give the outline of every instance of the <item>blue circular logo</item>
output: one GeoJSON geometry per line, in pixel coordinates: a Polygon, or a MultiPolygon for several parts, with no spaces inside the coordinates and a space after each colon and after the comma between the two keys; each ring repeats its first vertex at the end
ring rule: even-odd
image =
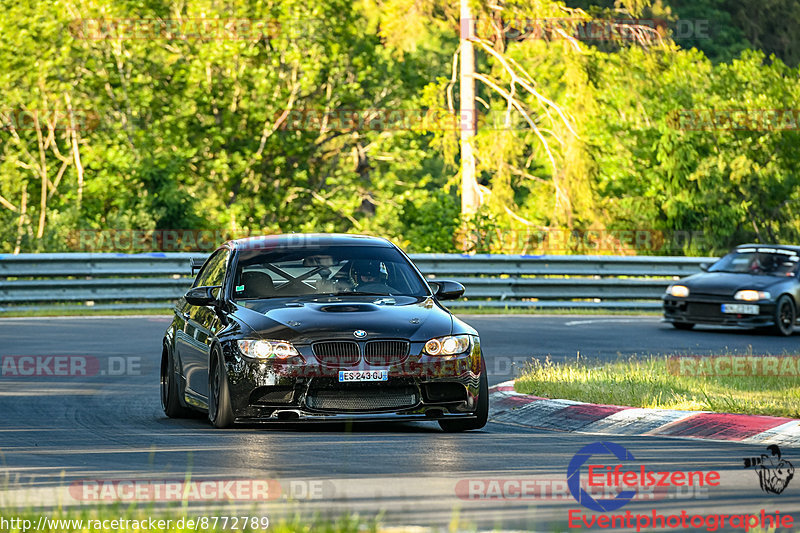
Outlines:
{"type": "Polygon", "coordinates": [[[359,329],[354,331],[354,336],[358,338],[364,338],[367,336],[367,332],[359,329]]]}
{"type": "Polygon", "coordinates": [[[594,455],[612,455],[621,461],[629,461],[634,460],[634,456],[623,446],[610,442],[604,441],[590,444],[579,450],[573,457],[569,464],[567,471],[567,479],[570,492],[577,502],[583,506],[594,511],[605,512],[619,509],[628,503],[638,492],[634,490],[627,490],[619,492],[614,499],[595,499],[581,487],[581,467],[594,455]]]}

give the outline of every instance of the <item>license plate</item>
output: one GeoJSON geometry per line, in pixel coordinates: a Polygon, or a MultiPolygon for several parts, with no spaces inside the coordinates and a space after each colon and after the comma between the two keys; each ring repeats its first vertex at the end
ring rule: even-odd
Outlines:
{"type": "Polygon", "coordinates": [[[379,381],[388,381],[388,370],[377,370],[373,371],[339,371],[338,382],[356,382],[379,381]]]}
{"type": "Polygon", "coordinates": [[[722,313],[731,314],[746,314],[755,315],[759,314],[760,310],[759,305],[735,304],[722,304],[721,309],[722,313]]]}

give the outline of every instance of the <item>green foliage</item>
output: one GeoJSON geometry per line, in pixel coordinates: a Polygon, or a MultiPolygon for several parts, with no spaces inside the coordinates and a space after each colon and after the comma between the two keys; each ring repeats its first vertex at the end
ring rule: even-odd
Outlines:
{"type": "MultiPolygon", "coordinates": [[[[768,110],[792,109],[797,92],[796,73],[777,60],[766,66],[762,54],[748,52],[730,64],[713,65],[698,52],[677,52],[665,56],[657,63],[642,60],[642,51],[631,50],[609,60],[617,64],[615,77],[604,80],[602,93],[610,98],[604,109],[615,109],[626,118],[613,133],[614,138],[623,141],[602,150],[601,167],[608,167],[615,178],[601,181],[605,197],[625,199],[609,206],[616,220],[628,220],[636,226],[651,220],[657,230],[703,230],[705,237],[704,249],[687,251],[719,253],[736,244],[746,241],[797,241],[796,218],[800,147],[798,131],[767,130],[755,123],[751,131],[738,131],[701,122],[681,124],[671,118],[689,109],[691,116],[709,116],[708,110],[744,110],[754,117],[766,116],[768,110]],[[638,98],[634,103],[612,89],[622,83],[638,98]],[[651,80],[660,80],[655,88],[651,80]]],[[[607,115],[604,119],[610,123],[615,117],[607,115]]],[[[597,139],[614,142],[609,136],[597,139]]]]}
{"type": "MultiPolygon", "coordinates": [[[[78,152],[85,172],[80,186],[70,130],[57,124],[52,144],[38,144],[37,133],[47,137],[47,129],[0,130],[0,193],[16,210],[4,209],[0,219],[8,236],[1,251],[66,250],[69,231],[79,228],[133,228],[137,229],[222,228],[234,234],[282,231],[366,231],[402,237],[404,229],[397,224],[405,211],[424,202],[445,202],[444,217],[456,198],[436,193],[446,181],[440,156],[427,150],[425,135],[351,129],[348,125],[277,120],[287,108],[321,115],[327,110],[352,110],[362,116],[413,106],[421,87],[436,73],[445,69],[446,56],[425,45],[397,60],[364,14],[347,0],[263,2],[243,2],[224,8],[213,2],[114,2],[107,0],[68,2],[58,11],[32,0],[0,6],[0,111],[64,109],[68,97],[74,110],[87,110],[94,118],[93,127],[77,129],[78,152]],[[269,21],[280,30],[244,39],[82,38],[81,30],[92,36],[94,19],[251,19],[269,21]],[[42,236],[38,235],[41,189],[50,190],[42,236]],[[56,186],[56,174],[63,164],[64,172],[56,186]]],[[[427,250],[440,240],[438,226],[419,229],[417,245],[427,250]]]]}
{"type": "MultiPolygon", "coordinates": [[[[565,111],[567,122],[554,117],[555,111],[511,79],[507,66],[492,57],[481,71],[487,72],[497,85],[515,91],[515,99],[534,116],[543,138],[539,138],[516,109],[506,114],[507,98],[486,83],[479,86],[481,98],[489,104],[489,115],[502,118],[502,128],[483,127],[477,136],[476,151],[488,198],[491,226],[487,231],[470,222],[477,232],[492,231],[534,232],[549,228],[588,230],[654,230],[670,236],[681,231],[699,236],[667,250],[671,253],[716,254],[744,241],[798,241],[798,196],[800,130],[797,126],[781,129],[755,122],[741,130],[720,124],[681,124],[675,117],[685,115],[700,117],[740,110],[753,117],[767,116],[770,110],[795,111],[800,71],[758,52],[748,51],[729,63],[714,63],[698,50],[684,50],[668,38],[645,47],[633,42],[616,42],[609,52],[591,44],[533,38],[503,43],[505,57],[517,70],[535,80],[536,89],[565,111]],[[546,142],[555,157],[552,165],[544,148],[546,142]]],[[[540,20],[551,15],[547,8],[525,3],[501,14],[508,20],[540,20]]],[[[653,6],[651,10],[668,11],[662,6],[653,6]]]]}
{"type": "MultiPolygon", "coordinates": [[[[476,47],[481,119],[475,147],[484,206],[474,218],[463,221],[459,213],[459,130],[452,128],[402,130],[356,127],[330,120],[301,120],[338,110],[379,117],[385,110],[458,109],[458,86],[451,83],[453,55],[458,48],[458,4],[433,0],[301,0],[233,2],[156,0],[66,0],[57,9],[36,0],[0,3],[0,226],[6,235],[0,252],[69,250],[77,229],[220,229],[235,235],[295,231],[352,231],[384,235],[415,252],[443,252],[460,250],[459,235],[471,232],[624,229],[703,232],[704,239],[673,252],[711,254],[743,241],[796,241],[800,235],[797,213],[800,207],[800,129],[681,127],[680,114],[743,110],[756,117],[765,110],[795,109],[800,98],[797,38],[788,28],[800,18],[795,3],[779,0],[759,3],[746,0],[568,2],[594,16],[615,17],[621,8],[640,17],[711,20],[711,39],[656,41],[645,46],[629,41],[571,43],[565,40],[491,38],[476,47]],[[270,30],[243,38],[85,38],[93,19],[198,19],[268,20],[270,30]],[[509,74],[509,65],[554,105],[546,104],[509,74]],[[538,128],[538,134],[505,96],[485,80],[509,92],[538,128]],[[40,121],[10,128],[21,114],[40,121]],[[70,125],[67,108],[86,123],[70,125]],[[753,46],[777,55],[746,49],[753,46]]],[[[476,15],[498,22],[585,15],[552,0],[513,0],[499,10],[484,2],[472,2],[476,15]]]]}
{"type": "MultiPolygon", "coordinates": [[[[697,48],[714,62],[728,62],[739,56],[745,49],[759,49],[769,56],[773,54],[787,64],[793,66],[800,64],[800,37],[796,30],[800,20],[800,4],[794,0],[656,0],[650,5],[641,6],[641,18],[656,18],[667,22],[673,37],[683,49],[697,48]]],[[[620,7],[620,0],[566,0],[567,5],[586,10],[593,14],[605,13],[611,17],[615,7],[620,7]]]]}

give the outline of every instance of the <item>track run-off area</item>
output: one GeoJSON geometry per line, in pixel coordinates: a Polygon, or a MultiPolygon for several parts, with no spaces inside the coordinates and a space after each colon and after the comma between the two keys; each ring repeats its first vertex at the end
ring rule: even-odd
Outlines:
{"type": "MultiPolygon", "coordinates": [[[[769,453],[760,445],[640,436],[612,437],[532,429],[491,421],[484,430],[459,434],[443,434],[435,423],[397,424],[340,424],[246,427],[216,431],[203,419],[174,420],[164,417],[159,400],[160,341],[170,319],[165,316],[126,316],[120,317],[0,318],[0,356],[62,357],[60,365],[76,364],[69,356],[81,356],[87,376],[9,375],[0,376],[0,507],[6,509],[90,505],[120,500],[153,507],[176,505],[177,487],[190,497],[186,513],[267,515],[273,521],[293,514],[332,516],[354,511],[363,517],[379,516],[383,524],[549,531],[567,528],[570,510],[589,518],[595,513],[572,498],[566,483],[569,463],[581,447],[606,439],[626,448],[650,472],[718,472],[718,483],[712,486],[674,486],[639,492],[635,498],[615,513],[699,514],[778,513],[800,520],[800,479],[792,480],[780,495],[762,491],[756,469],[743,467],[743,460],[769,453]]],[[[506,381],[531,357],[561,360],[580,356],[608,360],[623,355],[797,354],[800,333],[784,338],[756,332],[707,327],[679,332],[655,316],[462,315],[480,333],[491,385],[506,381]]],[[[800,448],[783,449],[784,458],[800,467],[800,448]]]]}

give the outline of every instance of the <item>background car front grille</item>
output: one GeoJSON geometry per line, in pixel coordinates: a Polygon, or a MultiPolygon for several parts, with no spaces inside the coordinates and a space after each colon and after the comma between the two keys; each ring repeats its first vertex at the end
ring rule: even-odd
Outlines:
{"type": "Polygon", "coordinates": [[[368,364],[373,365],[387,365],[400,363],[408,357],[410,342],[402,340],[376,340],[374,341],[368,341],[365,346],[365,357],[368,364]]]}
{"type": "Polygon", "coordinates": [[[692,288],[690,294],[693,299],[698,298],[702,300],[708,298],[713,299],[717,299],[721,297],[729,299],[733,296],[734,292],[729,288],[724,287],[714,288],[702,287],[704,288],[692,288]]]}
{"type": "Polygon", "coordinates": [[[326,342],[313,343],[312,348],[315,356],[323,365],[335,367],[355,365],[360,359],[360,350],[358,344],[353,341],[328,341],[326,342]]]}
{"type": "Polygon", "coordinates": [[[717,303],[691,302],[688,304],[687,313],[689,316],[693,316],[705,318],[717,318],[721,319],[725,317],[721,310],[721,304],[717,303]]]}
{"type": "Polygon", "coordinates": [[[311,390],[306,397],[306,403],[309,408],[322,410],[359,412],[374,411],[412,407],[419,403],[418,389],[412,387],[373,387],[368,388],[337,390],[311,390]]]}

